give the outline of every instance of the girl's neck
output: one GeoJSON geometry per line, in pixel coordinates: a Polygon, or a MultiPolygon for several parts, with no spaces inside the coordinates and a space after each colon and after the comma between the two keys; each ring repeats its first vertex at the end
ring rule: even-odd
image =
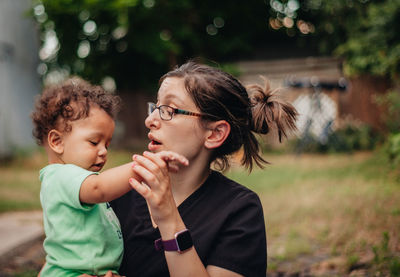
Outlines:
{"type": "Polygon", "coordinates": [[[208,163],[200,162],[191,161],[187,168],[180,168],[179,172],[170,174],[170,178],[173,196],[178,207],[187,197],[188,197],[200,187],[206,180],[211,173],[210,166],[208,163]]]}

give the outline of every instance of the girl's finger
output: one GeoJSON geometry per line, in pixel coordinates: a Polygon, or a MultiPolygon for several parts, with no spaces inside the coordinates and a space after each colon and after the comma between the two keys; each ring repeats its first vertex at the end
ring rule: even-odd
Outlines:
{"type": "Polygon", "coordinates": [[[148,199],[149,198],[151,194],[151,190],[148,186],[144,184],[139,182],[133,178],[130,178],[129,181],[129,183],[133,189],[135,189],[140,195],[146,199],[148,199]]]}
{"type": "Polygon", "coordinates": [[[168,166],[166,162],[159,158],[146,157],[139,155],[134,155],[133,159],[139,166],[147,170],[145,171],[141,170],[137,172],[140,176],[146,180],[146,182],[149,181],[153,184],[154,180],[150,180],[148,179],[154,177],[160,180],[167,178],[168,174],[168,166]],[[146,178],[147,175],[147,180],[146,178]]]}
{"type": "Polygon", "coordinates": [[[161,171],[157,166],[157,170],[152,171],[147,168],[143,166],[142,162],[145,164],[147,162],[152,163],[151,161],[144,157],[138,157],[137,160],[138,164],[133,166],[132,168],[133,170],[143,181],[149,187],[151,191],[156,191],[163,190],[163,187],[160,185],[164,179],[169,179],[168,172],[166,174],[168,175],[163,175],[161,171]],[[146,160],[148,161],[144,162],[141,160],[146,160]]]}

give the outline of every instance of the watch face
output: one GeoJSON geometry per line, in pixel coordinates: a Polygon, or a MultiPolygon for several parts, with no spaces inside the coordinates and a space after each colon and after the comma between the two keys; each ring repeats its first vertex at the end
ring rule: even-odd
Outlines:
{"type": "Polygon", "coordinates": [[[177,235],[176,239],[179,249],[179,251],[183,251],[187,249],[188,249],[193,246],[193,242],[190,234],[188,230],[177,235]]]}

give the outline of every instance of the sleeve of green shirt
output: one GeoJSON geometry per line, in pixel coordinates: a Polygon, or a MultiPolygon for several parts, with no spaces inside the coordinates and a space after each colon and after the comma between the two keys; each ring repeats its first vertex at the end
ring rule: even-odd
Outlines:
{"type": "Polygon", "coordinates": [[[93,205],[81,203],[79,199],[79,194],[81,186],[84,180],[89,176],[93,174],[99,174],[96,172],[92,172],[79,167],[75,165],[71,164],[61,165],[62,164],[53,166],[47,173],[46,182],[43,192],[47,195],[45,195],[46,201],[56,201],[75,209],[86,210],[90,210],[93,206],[93,205]]]}

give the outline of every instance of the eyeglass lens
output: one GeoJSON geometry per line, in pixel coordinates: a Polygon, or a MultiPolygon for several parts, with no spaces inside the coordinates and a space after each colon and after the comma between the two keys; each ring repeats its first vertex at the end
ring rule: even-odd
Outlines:
{"type": "Polygon", "coordinates": [[[156,108],[156,105],[154,103],[150,103],[149,101],[148,106],[148,115],[151,115],[156,108]]]}
{"type": "Polygon", "coordinates": [[[157,107],[156,104],[149,102],[148,105],[148,115],[150,115],[155,111],[153,110],[159,109],[159,112],[161,119],[166,120],[171,120],[173,115],[173,111],[169,110],[171,109],[171,107],[164,105],[157,107]]]}
{"type": "Polygon", "coordinates": [[[159,107],[160,113],[161,118],[165,120],[169,120],[173,118],[172,117],[173,112],[171,111],[170,110],[168,106],[161,106],[159,107]]]}

